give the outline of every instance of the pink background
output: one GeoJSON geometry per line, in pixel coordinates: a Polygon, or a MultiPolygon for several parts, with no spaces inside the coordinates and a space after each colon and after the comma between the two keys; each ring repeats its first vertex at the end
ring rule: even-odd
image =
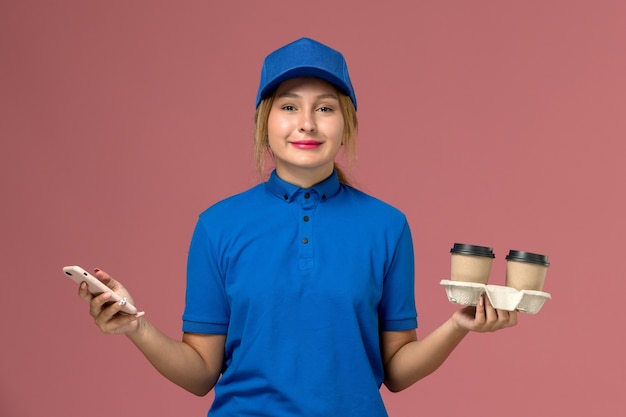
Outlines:
{"type": "Polygon", "coordinates": [[[450,247],[455,241],[493,246],[497,255],[490,283],[503,284],[505,255],[510,248],[548,254],[552,263],[544,289],[554,296],[537,315],[521,315],[519,327],[494,334],[470,335],[438,372],[398,395],[383,391],[391,416],[435,415],[580,416],[615,416],[624,411],[625,402],[623,233],[626,119],[626,2],[617,1],[322,1],[312,2],[142,1],[0,1],[0,156],[3,337],[0,346],[0,416],[50,415],[99,417],[113,414],[205,416],[212,397],[196,398],[160,377],[125,338],[100,334],[71,282],[60,271],[68,263],[105,269],[125,283],[152,321],[171,336],[180,337],[186,251],[197,214],[213,202],[256,184],[251,155],[253,109],[261,61],[268,52],[303,35],[313,37],[345,52],[359,101],[360,153],[354,174],[361,188],[406,212],[414,233],[417,266],[416,291],[422,337],[455,312],[438,281],[448,277],[450,247]]]}

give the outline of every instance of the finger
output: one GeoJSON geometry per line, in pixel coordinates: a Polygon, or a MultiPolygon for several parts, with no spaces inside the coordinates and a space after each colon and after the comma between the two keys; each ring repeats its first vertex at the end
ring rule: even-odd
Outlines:
{"type": "Polygon", "coordinates": [[[78,295],[84,300],[90,302],[93,298],[93,296],[88,289],[88,284],[87,286],[86,282],[81,282],[79,286],[78,291],[78,295]]]}
{"type": "Polygon", "coordinates": [[[90,303],[90,308],[89,313],[95,318],[101,315],[106,303],[109,303],[111,298],[112,294],[108,292],[106,292],[96,296],[92,296],[90,303]]]}
{"type": "Polygon", "coordinates": [[[94,271],[94,275],[108,287],[113,290],[115,290],[121,287],[121,285],[107,273],[106,272],[99,269],[100,268],[95,268],[94,271]]]}
{"type": "Polygon", "coordinates": [[[481,295],[476,306],[476,308],[474,320],[474,324],[478,327],[479,327],[483,326],[486,320],[485,311],[485,303],[484,298],[486,298],[484,294],[482,295],[481,295]]]}
{"type": "Polygon", "coordinates": [[[490,327],[495,325],[498,321],[498,313],[491,303],[490,298],[489,300],[488,296],[484,296],[485,300],[485,314],[486,318],[485,323],[490,327]]]}
{"type": "Polygon", "coordinates": [[[491,331],[495,331],[501,329],[517,325],[518,321],[518,312],[514,310],[513,311],[505,310],[496,310],[498,316],[498,320],[492,328],[491,331]]]}
{"type": "Polygon", "coordinates": [[[513,311],[509,312],[509,319],[507,323],[506,327],[512,327],[517,325],[518,321],[518,312],[516,311],[513,311]]]}
{"type": "MultiPolygon", "coordinates": [[[[96,324],[104,331],[111,332],[111,329],[117,326],[115,322],[120,315],[121,317],[120,311],[122,307],[119,302],[109,303],[111,304],[102,305],[98,312],[96,308],[96,315],[94,316],[96,324]]],[[[110,297],[104,297],[105,300],[110,300],[110,297]]]]}
{"type": "Polygon", "coordinates": [[[96,319],[96,323],[103,333],[114,334],[119,334],[124,333],[132,329],[133,323],[145,314],[143,311],[134,315],[125,314],[120,312],[121,306],[119,302],[117,302],[105,308],[100,316],[96,319]]]}
{"type": "Polygon", "coordinates": [[[95,297],[91,304],[91,314],[99,320],[97,321],[105,322],[112,319],[117,315],[129,315],[135,317],[141,317],[145,312],[138,312],[134,314],[129,314],[123,311],[124,307],[128,302],[126,298],[122,298],[115,302],[112,294],[107,292],[95,297]]]}
{"type": "Polygon", "coordinates": [[[510,313],[512,312],[505,310],[496,310],[497,318],[497,322],[495,326],[494,325],[494,330],[495,330],[507,327],[510,319],[510,313]]]}
{"type": "Polygon", "coordinates": [[[110,275],[98,268],[94,268],[94,275],[108,287],[115,292],[120,292],[118,291],[124,290],[124,286],[120,282],[116,280],[110,275]]]}

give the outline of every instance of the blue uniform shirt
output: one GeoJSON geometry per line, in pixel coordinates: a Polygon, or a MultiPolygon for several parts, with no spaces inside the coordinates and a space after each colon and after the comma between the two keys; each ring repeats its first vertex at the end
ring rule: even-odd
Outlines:
{"type": "Polygon", "coordinates": [[[190,246],[187,276],[186,306],[183,318],[183,332],[227,335],[223,373],[215,388],[215,397],[209,416],[358,416],[387,416],[379,391],[384,376],[379,343],[379,332],[414,329],[417,325],[414,297],[414,259],[411,235],[405,216],[395,208],[338,181],[337,174],[309,189],[303,189],[281,180],[274,171],[268,181],[214,205],[200,215],[190,246]]]}

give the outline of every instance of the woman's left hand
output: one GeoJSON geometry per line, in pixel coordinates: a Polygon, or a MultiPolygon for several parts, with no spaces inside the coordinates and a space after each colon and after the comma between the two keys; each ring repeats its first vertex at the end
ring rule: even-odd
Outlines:
{"type": "Polygon", "coordinates": [[[518,321],[517,311],[509,311],[496,309],[492,306],[488,297],[483,294],[480,299],[476,307],[469,306],[455,312],[452,318],[453,322],[459,329],[463,330],[479,332],[493,332],[505,328],[515,326],[518,321]]]}

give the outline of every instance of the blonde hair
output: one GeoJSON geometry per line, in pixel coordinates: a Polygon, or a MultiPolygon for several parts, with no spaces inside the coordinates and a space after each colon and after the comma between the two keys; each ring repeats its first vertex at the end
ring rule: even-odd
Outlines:
{"type": "MultiPolygon", "coordinates": [[[[274,94],[263,99],[259,104],[255,113],[254,154],[255,167],[260,178],[264,180],[267,176],[265,169],[265,163],[268,155],[272,156],[269,148],[268,129],[268,124],[269,114],[273,104],[274,98],[274,94]]],[[[340,109],[344,120],[343,139],[342,137],[343,149],[343,153],[347,166],[348,170],[353,167],[356,162],[357,154],[357,138],[358,122],[355,108],[351,99],[345,94],[338,92],[340,109]]],[[[337,172],[339,181],[350,186],[350,180],[344,171],[334,162],[335,168],[337,172]]]]}

